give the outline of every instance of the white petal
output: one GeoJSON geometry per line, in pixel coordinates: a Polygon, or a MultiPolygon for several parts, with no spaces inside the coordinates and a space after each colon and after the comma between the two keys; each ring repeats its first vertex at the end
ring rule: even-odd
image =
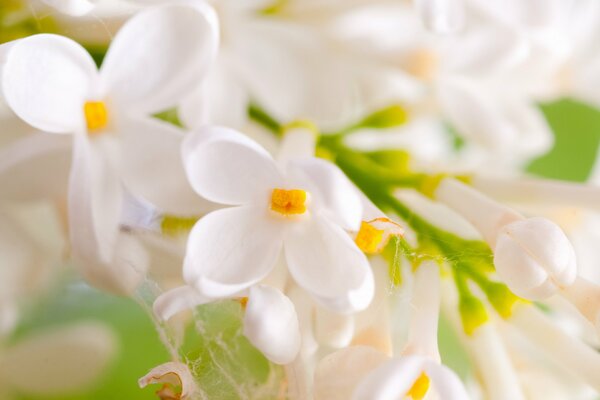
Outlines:
{"type": "Polygon", "coordinates": [[[382,365],[370,373],[366,378],[362,380],[353,395],[352,400],[395,400],[404,398],[423,371],[426,360],[424,357],[416,356],[408,356],[397,359],[393,359],[382,365]]]}
{"type": "Polygon", "coordinates": [[[312,183],[315,188],[314,196],[318,196],[323,203],[324,209],[323,208],[324,215],[344,228],[350,230],[358,230],[363,212],[363,205],[358,190],[337,166],[325,160],[312,157],[289,161],[290,170],[298,169],[303,172],[312,183]]]}
{"type": "Polygon", "coordinates": [[[352,290],[345,294],[334,297],[322,297],[313,295],[315,300],[324,307],[334,312],[342,314],[353,313],[367,309],[371,303],[374,296],[375,288],[374,280],[372,270],[369,269],[370,273],[367,274],[360,287],[352,290]]]}
{"type": "Polygon", "coordinates": [[[182,286],[170,290],[160,295],[153,303],[153,311],[159,318],[165,321],[169,319],[176,314],[182,311],[192,309],[199,305],[205,304],[213,300],[199,294],[194,288],[188,286],[182,286]]]}
{"type": "Polygon", "coordinates": [[[149,255],[141,244],[131,235],[120,233],[115,244],[114,253],[110,261],[104,262],[97,259],[92,259],[80,257],[75,257],[75,267],[85,280],[91,285],[101,290],[114,294],[128,296],[134,292],[142,281],[149,266],[150,262],[149,255]]]}
{"type": "Polygon", "coordinates": [[[98,380],[116,355],[117,341],[113,332],[103,325],[95,323],[79,323],[81,324],[47,330],[26,338],[9,348],[4,350],[0,363],[0,373],[4,382],[22,394],[30,396],[63,396],[83,392],[98,380]]]}
{"type": "Polygon", "coordinates": [[[109,158],[110,146],[111,137],[94,138],[93,142],[81,133],[74,136],[73,158],[69,186],[69,221],[71,244],[75,255],[91,261],[108,262],[112,261],[113,254],[118,232],[123,197],[119,178],[115,167],[109,158]]]}
{"type": "Polygon", "coordinates": [[[127,187],[132,193],[145,199],[165,213],[180,215],[200,215],[216,207],[214,205],[199,197],[191,188],[184,171],[180,151],[183,134],[180,130],[164,122],[148,118],[128,118],[120,122],[122,153],[122,177],[127,187]]]}
{"type": "Polygon", "coordinates": [[[502,113],[503,111],[496,96],[489,96],[489,88],[480,87],[464,80],[452,80],[439,85],[438,94],[443,111],[446,117],[459,133],[475,143],[498,152],[511,150],[518,145],[519,133],[509,122],[502,113]]]}
{"type": "Polygon", "coordinates": [[[269,222],[266,209],[254,207],[235,207],[212,212],[198,221],[189,235],[185,262],[183,271],[186,282],[197,289],[202,295],[210,297],[226,297],[245,289],[266,277],[274,266],[281,251],[282,242],[280,225],[269,222]]]}
{"type": "Polygon", "coordinates": [[[140,388],[143,388],[150,384],[155,384],[159,383],[165,385],[156,393],[160,398],[169,399],[189,399],[197,389],[193,376],[187,365],[180,362],[167,362],[156,367],[138,381],[140,388]],[[174,397],[165,395],[171,395],[175,394],[174,397]],[[164,398],[162,393],[165,394],[164,398]],[[177,391],[179,387],[179,393],[177,391]]]}
{"type": "Polygon", "coordinates": [[[384,354],[370,347],[364,346],[352,346],[331,354],[323,358],[319,363],[315,372],[315,377],[314,392],[315,400],[346,400],[350,399],[355,388],[367,374],[387,361],[388,357],[384,354]]]}
{"type": "Polygon", "coordinates": [[[336,298],[342,296],[348,296],[352,291],[359,290],[369,280],[373,281],[372,272],[366,257],[358,248],[347,233],[338,226],[325,219],[315,217],[310,220],[290,226],[285,238],[285,255],[290,273],[296,282],[302,287],[318,298],[336,298]]]}
{"type": "Polygon", "coordinates": [[[283,187],[283,179],[272,157],[261,147],[255,142],[236,131],[230,129],[218,127],[207,127],[198,130],[186,137],[182,145],[182,152],[185,170],[192,186],[197,193],[209,200],[220,203],[234,205],[245,204],[253,202],[268,206],[269,197],[273,189],[283,187]]]}
{"type": "Polygon", "coordinates": [[[62,197],[66,196],[67,192],[69,172],[71,162],[72,144],[72,137],[59,137],[39,132],[23,137],[0,150],[0,199],[19,202],[62,197]]]}
{"type": "Polygon", "coordinates": [[[468,400],[469,397],[463,384],[456,374],[446,366],[431,361],[427,361],[424,366],[426,375],[428,376],[431,381],[432,385],[439,397],[445,400],[468,400]]]}
{"type": "Polygon", "coordinates": [[[283,293],[276,289],[265,285],[258,285],[251,288],[245,313],[244,322],[244,334],[254,346],[264,353],[267,358],[276,364],[288,364],[294,360],[299,351],[301,342],[298,318],[293,304],[283,293]]]}
{"type": "Polygon", "coordinates": [[[328,346],[336,348],[342,348],[349,345],[352,340],[354,333],[354,317],[350,315],[343,315],[335,313],[321,307],[317,307],[315,311],[315,319],[314,323],[315,335],[319,343],[328,346]]]}
{"type": "Polygon", "coordinates": [[[144,112],[158,112],[177,105],[184,95],[190,92],[214,59],[218,44],[218,22],[213,9],[204,2],[198,2],[192,6],[183,4],[171,4],[151,8],[136,15],[123,26],[112,42],[101,69],[101,74],[105,88],[112,98],[121,105],[126,105],[144,112]]]}
{"type": "Polygon", "coordinates": [[[2,70],[1,85],[8,105],[17,115],[32,126],[45,131],[57,133],[69,133],[85,127],[83,108],[84,102],[97,95],[97,70],[91,56],[77,43],[62,36],[47,34],[41,34],[22,39],[10,47],[6,55],[6,61],[2,70]]]}
{"type": "Polygon", "coordinates": [[[47,4],[59,11],[65,14],[73,16],[81,16],[91,11],[95,6],[96,0],[42,0],[47,4]]]}
{"type": "Polygon", "coordinates": [[[207,124],[220,125],[240,129],[246,125],[248,120],[248,105],[250,101],[247,90],[232,71],[228,63],[222,61],[227,55],[221,52],[214,66],[203,81],[201,86],[183,100],[178,109],[181,120],[188,129],[195,129],[207,124]]]}
{"type": "Polygon", "coordinates": [[[465,25],[465,6],[462,0],[418,0],[416,6],[426,27],[436,33],[449,33],[458,31],[465,25]]]}

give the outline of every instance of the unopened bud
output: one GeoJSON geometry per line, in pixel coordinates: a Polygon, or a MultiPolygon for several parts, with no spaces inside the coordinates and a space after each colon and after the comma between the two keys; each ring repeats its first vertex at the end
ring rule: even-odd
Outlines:
{"type": "Polygon", "coordinates": [[[537,300],[549,297],[561,288],[571,285],[576,277],[576,257],[573,247],[561,229],[554,223],[544,218],[536,217],[513,222],[506,225],[500,229],[497,237],[494,254],[494,261],[498,275],[516,295],[532,300],[537,300]]]}

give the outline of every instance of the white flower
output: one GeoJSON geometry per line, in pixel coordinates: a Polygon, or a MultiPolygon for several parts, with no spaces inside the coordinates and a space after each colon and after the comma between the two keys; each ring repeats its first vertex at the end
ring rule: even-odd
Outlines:
{"type": "Polygon", "coordinates": [[[372,106],[396,101],[411,105],[409,110],[418,118],[428,117],[433,120],[428,129],[446,130],[440,122],[440,118],[449,123],[473,147],[488,154],[498,155],[514,163],[546,151],[552,142],[552,134],[541,112],[522,87],[513,83],[512,70],[525,57],[527,48],[519,36],[504,26],[486,22],[469,24],[469,28],[459,34],[448,36],[432,35],[423,30],[422,23],[409,4],[373,4],[346,15],[336,24],[336,30],[342,39],[362,59],[370,60],[369,73],[364,79],[369,92],[365,101],[372,106]]]}
{"type": "Polygon", "coordinates": [[[358,227],[362,213],[362,205],[355,189],[343,174],[331,164],[314,158],[292,159],[280,167],[268,153],[254,142],[237,132],[225,128],[207,127],[190,135],[182,145],[184,164],[193,188],[201,195],[212,201],[233,206],[210,213],[197,222],[189,236],[183,271],[185,281],[189,286],[166,293],[155,302],[155,311],[165,319],[181,309],[221,298],[248,296],[244,330],[247,337],[274,362],[287,363],[293,360],[300,347],[298,320],[293,305],[280,290],[260,284],[272,271],[282,251],[291,277],[321,305],[338,313],[349,313],[365,309],[373,297],[374,285],[372,272],[366,258],[344,229],[353,230],[358,227]]]}
{"type": "Polygon", "coordinates": [[[435,198],[460,214],[478,230],[494,251],[494,262],[498,274],[514,293],[528,299],[539,299],[546,298],[574,282],[577,275],[576,257],[573,247],[562,230],[552,221],[539,217],[525,219],[514,211],[493,201],[471,188],[453,179],[444,179],[436,190],[435,198]]]}
{"type": "Polygon", "coordinates": [[[280,121],[288,121],[300,118],[308,118],[325,126],[336,126],[357,115],[357,89],[353,79],[352,64],[334,55],[336,49],[326,43],[322,31],[311,30],[311,21],[323,19],[320,11],[313,13],[295,9],[295,3],[302,9],[303,1],[284,3],[281,19],[278,15],[265,15],[264,10],[274,5],[274,1],[209,0],[208,3],[215,7],[218,14],[222,38],[219,53],[214,66],[196,92],[181,104],[180,115],[187,127],[195,128],[207,123],[222,125],[240,129],[246,126],[249,101],[254,101],[280,121]],[[297,21],[294,15],[297,11],[303,15],[302,19],[297,21]],[[288,5],[291,11],[287,14],[288,5]]]}
{"type": "Polygon", "coordinates": [[[196,224],[190,234],[184,272],[185,280],[207,296],[218,297],[230,295],[266,278],[283,249],[289,271],[296,282],[323,304],[333,309],[352,311],[366,307],[372,294],[372,275],[366,259],[343,229],[356,230],[360,222],[362,207],[354,188],[341,172],[332,165],[322,160],[311,158],[292,161],[283,169],[258,145],[237,132],[222,128],[206,128],[187,137],[182,146],[185,167],[192,186],[199,194],[212,201],[235,206],[210,213],[196,224]]]}
{"type": "Polygon", "coordinates": [[[200,78],[214,56],[217,44],[217,28],[211,10],[205,7],[194,7],[179,4],[152,8],[135,16],[124,25],[114,39],[99,72],[88,53],[76,43],[63,37],[52,35],[36,35],[4,45],[0,50],[2,63],[1,84],[7,103],[17,115],[35,128],[55,134],[73,134],[73,154],[69,184],[69,218],[71,239],[75,256],[87,265],[87,275],[106,274],[98,285],[108,290],[123,292],[118,282],[119,276],[96,269],[112,263],[118,258],[118,246],[125,246],[118,228],[122,210],[123,188],[147,200],[166,212],[191,213],[207,208],[189,188],[179,158],[179,147],[183,134],[169,125],[153,119],[148,115],[176,105],[192,84],[200,78]]]}

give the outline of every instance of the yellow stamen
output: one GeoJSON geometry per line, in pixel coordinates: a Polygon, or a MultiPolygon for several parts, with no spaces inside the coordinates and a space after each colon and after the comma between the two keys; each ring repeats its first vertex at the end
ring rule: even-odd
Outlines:
{"type": "Polygon", "coordinates": [[[293,189],[289,190],[283,189],[274,189],[271,198],[271,210],[275,211],[284,215],[296,215],[306,213],[306,203],[307,195],[306,191],[298,189],[293,189]]]}
{"type": "Polygon", "coordinates": [[[423,400],[428,391],[430,386],[430,380],[426,374],[422,373],[419,377],[414,383],[410,390],[407,394],[407,397],[411,397],[414,400],[423,400]]]}
{"type": "Polygon", "coordinates": [[[383,239],[384,231],[376,228],[367,222],[363,221],[361,225],[360,229],[355,239],[355,242],[360,249],[365,253],[372,254],[378,252],[379,246],[383,239]]]}
{"type": "Polygon", "coordinates": [[[106,106],[104,102],[100,101],[89,101],[84,104],[84,113],[89,134],[95,134],[102,129],[105,128],[108,122],[108,114],[106,106]]]}
{"type": "Polygon", "coordinates": [[[242,309],[246,309],[248,301],[249,300],[248,297],[241,297],[236,299],[236,301],[241,305],[242,309]]]}
{"type": "Polygon", "coordinates": [[[403,234],[403,230],[399,225],[387,218],[382,217],[367,221],[363,221],[355,239],[355,242],[362,251],[367,254],[375,254],[382,251],[389,241],[391,236],[400,236],[403,234]]]}

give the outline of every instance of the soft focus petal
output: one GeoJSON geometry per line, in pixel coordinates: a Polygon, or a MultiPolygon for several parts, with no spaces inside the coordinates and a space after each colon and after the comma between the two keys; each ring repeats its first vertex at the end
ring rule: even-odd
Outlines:
{"type": "Polygon", "coordinates": [[[257,285],[250,289],[248,301],[245,312],[244,323],[244,334],[254,346],[258,348],[271,361],[278,364],[288,364],[294,360],[299,351],[301,340],[298,319],[293,303],[283,293],[276,289],[265,285],[257,285]]]}
{"type": "Polygon", "coordinates": [[[218,43],[218,23],[214,10],[204,2],[198,2],[192,6],[181,4],[174,4],[155,7],[137,14],[124,25],[112,42],[101,69],[101,74],[106,91],[112,99],[122,105],[126,104],[144,112],[158,112],[177,105],[184,95],[190,92],[214,59],[218,43]]]}
{"type": "Polygon", "coordinates": [[[42,0],[47,4],[61,12],[73,16],[81,16],[91,11],[95,6],[96,0],[42,0]]]}
{"type": "Polygon", "coordinates": [[[325,216],[342,227],[349,230],[358,230],[363,212],[363,206],[357,189],[338,167],[333,164],[322,159],[312,157],[289,161],[290,169],[297,169],[305,174],[316,189],[313,195],[320,197],[324,207],[323,211],[325,216]]]}
{"type": "Polygon", "coordinates": [[[2,70],[1,83],[6,102],[17,115],[31,125],[45,131],[57,133],[69,133],[85,127],[83,108],[84,102],[96,96],[97,73],[96,66],[90,55],[77,43],[62,36],[47,34],[41,34],[28,37],[12,44],[8,50],[2,70]]]}
{"type": "Polygon", "coordinates": [[[326,297],[313,295],[314,299],[322,306],[334,312],[343,314],[356,312],[365,310],[370,305],[374,295],[375,287],[373,274],[368,272],[360,287],[352,290],[345,294],[333,297],[326,297]]]}
{"type": "Polygon", "coordinates": [[[347,400],[351,398],[355,388],[362,379],[373,370],[387,361],[388,357],[384,354],[370,347],[364,346],[352,346],[331,354],[323,358],[319,363],[315,372],[314,392],[315,400],[347,400]]]}
{"type": "Polygon", "coordinates": [[[50,329],[28,337],[9,348],[4,350],[0,362],[0,371],[4,384],[8,384],[18,392],[28,396],[54,396],[58,398],[72,394],[80,393],[91,387],[103,374],[116,354],[117,346],[117,341],[113,332],[103,325],[90,322],[83,322],[76,325],[50,329]]]}
{"type": "Polygon", "coordinates": [[[68,137],[57,137],[37,132],[14,142],[0,150],[0,201],[28,201],[53,198],[66,198],[72,149],[72,139],[68,137]]]}
{"type": "Polygon", "coordinates": [[[187,399],[191,397],[196,390],[196,385],[192,374],[187,365],[179,362],[167,362],[156,367],[138,381],[140,388],[143,388],[150,384],[161,384],[165,385],[156,393],[160,398],[169,399],[187,399]],[[171,397],[167,396],[168,393],[171,397]]]}
{"type": "Polygon", "coordinates": [[[128,118],[121,122],[122,132],[121,139],[123,156],[121,160],[122,172],[122,177],[127,187],[132,193],[145,199],[165,213],[180,215],[199,215],[215,208],[212,204],[201,198],[193,191],[187,180],[181,159],[181,144],[184,135],[180,130],[168,124],[158,120],[146,118],[128,118]],[[144,150],[139,151],[142,145],[144,150]]]}
{"type": "Polygon", "coordinates": [[[464,385],[456,374],[446,366],[438,364],[432,361],[427,361],[425,364],[425,373],[431,381],[433,388],[440,398],[447,400],[468,400],[469,398],[464,385]]]}
{"type": "Polygon", "coordinates": [[[165,321],[169,319],[176,314],[182,311],[192,309],[199,305],[205,304],[213,300],[201,295],[193,288],[189,286],[182,286],[170,290],[160,295],[153,303],[153,311],[159,318],[165,321]]]}
{"type": "Polygon", "coordinates": [[[240,129],[246,125],[248,118],[247,108],[250,101],[247,91],[236,77],[227,63],[222,60],[227,56],[221,51],[216,63],[202,82],[201,86],[183,100],[178,109],[180,118],[186,127],[193,130],[207,124],[220,125],[240,129]]]}
{"type": "Polygon", "coordinates": [[[149,255],[141,244],[131,235],[120,233],[117,239],[113,255],[111,260],[105,262],[99,260],[80,257],[75,257],[75,268],[89,284],[101,290],[114,294],[128,296],[134,292],[142,281],[149,266],[150,262],[149,255]]]}
{"type": "MultiPolygon", "coordinates": [[[[347,233],[338,226],[323,218],[314,218],[303,223],[294,224],[286,233],[285,242],[285,255],[291,275],[298,284],[315,296],[321,298],[333,298],[349,295],[352,291],[360,289],[369,279],[373,281],[372,272],[366,257],[358,248],[347,233]]],[[[370,296],[366,298],[367,306],[372,296],[372,290],[370,296]]]]}
{"type": "Polygon", "coordinates": [[[404,398],[423,371],[426,360],[424,357],[416,356],[407,356],[391,360],[377,368],[366,376],[361,382],[354,393],[352,399],[355,400],[395,400],[404,398]]]}
{"type": "Polygon", "coordinates": [[[315,310],[314,326],[316,339],[320,344],[336,348],[343,348],[351,343],[354,333],[354,316],[350,315],[341,315],[330,311],[321,307],[317,307],[315,310]]]}
{"type": "Polygon", "coordinates": [[[417,9],[421,16],[426,27],[436,33],[449,33],[458,31],[465,25],[465,6],[463,0],[417,0],[416,5],[417,9]]]}
{"type": "Polygon", "coordinates": [[[220,203],[233,205],[246,204],[252,202],[262,204],[266,209],[272,189],[283,187],[283,179],[274,161],[267,151],[262,148],[255,142],[236,131],[227,128],[215,127],[207,127],[198,130],[186,137],[182,145],[182,152],[184,165],[189,181],[196,192],[208,200],[220,203]]]}
{"type": "Polygon", "coordinates": [[[248,207],[235,207],[212,212],[198,221],[189,235],[185,262],[183,271],[186,282],[197,289],[203,296],[216,297],[226,297],[245,289],[266,277],[274,266],[281,251],[282,241],[281,236],[282,226],[268,221],[266,208],[248,207]]]}
{"type": "Polygon", "coordinates": [[[108,154],[111,150],[112,138],[108,137],[97,138],[93,142],[83,135],[75,135],[74,141],[73,156],[69,186],[69,220],[70,236],[74,254],[90,261],[111,262],[118,233],[123,198],[121,184],[115,167],[109,158],[108,154]]]}

